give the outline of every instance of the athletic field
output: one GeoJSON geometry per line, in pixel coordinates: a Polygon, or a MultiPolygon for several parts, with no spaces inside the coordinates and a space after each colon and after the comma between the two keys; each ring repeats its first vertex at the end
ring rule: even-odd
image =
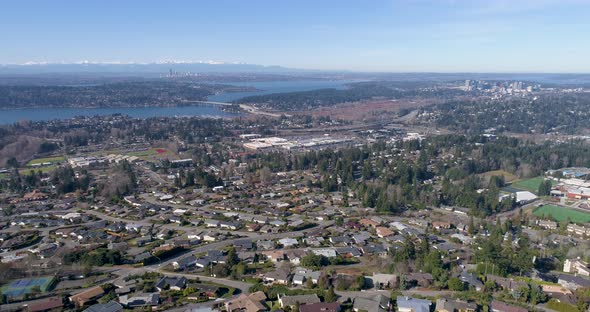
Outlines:
{"type": "Polygon", "coordinates": [[[585,212],[567,208],[553,205],[544,205],[533,210],[533,214],[538,217],[546,216],[550,216],[554,219],[561,222],[567,220],[568,216],[572,222],[579,223],[585,223],[590,222],[590,213],[585,212]]]}
{"type": "MultiPolygon", "coordinates": [[[[539,185],[543,182],[544,178],[540,176],[534,178],[516,181],[509,185],[513,188],[531,192],[537,194],[539,186],[539,185]]],[[[553,180],[551,184],[554,184],[553,180]]]]}

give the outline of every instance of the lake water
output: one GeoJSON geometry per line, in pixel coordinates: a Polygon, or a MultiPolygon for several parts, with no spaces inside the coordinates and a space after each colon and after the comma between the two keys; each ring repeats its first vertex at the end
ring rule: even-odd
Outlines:
{"type": "MultiPolygon", "coordinates": [[[[121,114],[136,118],[184,116],[219,117],[229,117],[238,116],[239,114],[226,112],[222,111],[219,107],[211,105],[194,105],[192,106],[150,107],[122,108],[45,108],[0,110],[0,124],[10,124],[24,120],[37,121],[41,121],[57,119],[67,119],[79,116],[88,116],[121,114]]],[[[257,88],[260,91],[248,92],[222,93],[208,97],[209,101],[222,102],[229,102],[247,96],[286,92],[305,91],[327,88],[333,88],[342,89],[346,87],[344,85],[353,81],[312,81],[283,81],[261,82],[229,82],[223,84],[228,84],[240,86],[249,86],[257,88]]]]}
{"type": "Polygon", "coordinates": [[[246,86],[255,87],[259,91],[249,92],[243,92],[221,93],[207,97],[209,101],[220,102],[230,102],[248,96],[262,95],[275,93],[279,93],[303,91],[307,91],[327,88],[342,89],[346,88],[346,84],[351,83],[356,81],[342,80],[331,81],[321,80],[310,80],[300,81],[295,80],[291,81],[281,81],[259,82],[224,82],[224,84],[239,86],[246,86]]]}

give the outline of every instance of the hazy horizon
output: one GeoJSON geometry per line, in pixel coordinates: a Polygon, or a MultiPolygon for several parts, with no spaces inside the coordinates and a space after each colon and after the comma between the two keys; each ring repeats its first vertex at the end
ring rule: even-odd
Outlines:
{"type": "Polygon", "coordinates": [[[162,3],[150,1],[86,1],[82,2],[26,0],[5,4],[0,16],[0,26],[6,30],[1,37],[6,44],[0,52],[0,64],[21,64],[29,62],[71,63],[87,60],[97,62],[145,63],[166,61],[219,61],[313,70],[366,72],[507,73],[590,73],[590,62],[583,56],[590,55],[590,43],[583,39],[590,30],[590,1],[529,0],[519,1],[502,0],[477,2],[459,0],[437,1],[376,1],[369,3],[353,1],[304,1],[292,2],[227,0],[211,2],[196,2],[177,0],[162,3]]]}

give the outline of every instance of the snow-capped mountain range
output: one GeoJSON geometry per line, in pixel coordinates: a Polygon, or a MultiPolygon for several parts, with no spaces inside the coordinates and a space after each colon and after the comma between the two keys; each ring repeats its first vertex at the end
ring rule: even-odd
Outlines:
{"type": "Polygon", "coordinates": [[[143,63],[139,62],[101,61],[91,61],[85,60],[77,62],[56,62],[32,61],[20,64],[0,64],[0,74],[32,74],[55,73],[162,73],[171,70],[182,72],[218,72],[222,73],[237,72],[266,72],[273,73],[293,71],[294,70],[279,66],[268,66],[235,62],[215,61],[217,60],[201,61],[166,60],[143,63]]]}

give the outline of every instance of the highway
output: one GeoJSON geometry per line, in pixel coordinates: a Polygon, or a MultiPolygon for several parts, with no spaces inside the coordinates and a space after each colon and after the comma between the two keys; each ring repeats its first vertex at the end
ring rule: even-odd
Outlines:
{"type": "MultiPolygon", "coordinates": [[[[244,104],[238,104],[240,108],[248,113],[252,114],[263,115],[273,117],[281,117],[279,116],[284,115],[288,117],[292,116],[291,115],[278,113],[272,113],[264,111],[262,111],[255,107],[250,105],[244,104]]],[[[183,102],[190,103],[197,103],[214,105],[225,106],[231,106],[235,105],[233,103],[229,103],[210,101],[185,101],[183,102]]]]}

